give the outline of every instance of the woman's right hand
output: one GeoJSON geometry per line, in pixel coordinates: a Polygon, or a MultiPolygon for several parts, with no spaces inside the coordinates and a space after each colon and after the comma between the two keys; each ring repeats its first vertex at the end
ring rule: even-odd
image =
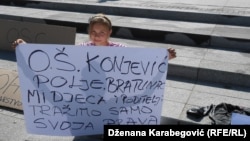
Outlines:
{"type": "Polygon", "coordinates": [[[18,45],[22,43],[27,43],[22,39],[18,39],[13,42],[11,47],[15,49],[18,45]]]}

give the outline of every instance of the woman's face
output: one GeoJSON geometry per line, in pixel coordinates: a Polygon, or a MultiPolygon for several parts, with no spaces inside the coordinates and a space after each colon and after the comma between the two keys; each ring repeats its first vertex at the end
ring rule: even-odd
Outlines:
{"type": "Polygon", "coordinates": [[[106,25],[100,23],[96,23],[94,24],[93,24],[89,32],[90,40],[97,46],[108,46],[108,44],[109,38],[112,32],[113,31],[109,29],[106,25]]]}

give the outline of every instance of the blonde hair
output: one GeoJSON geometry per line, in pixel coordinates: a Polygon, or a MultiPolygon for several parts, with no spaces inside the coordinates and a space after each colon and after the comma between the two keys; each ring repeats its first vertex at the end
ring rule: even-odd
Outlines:
{"type": "Polygon", "coordinates": [[[104,25],[108,27],[110,31],[112,29],[112,25],[111,20],[102,13],[99,13],[94,16],[89,18],[89,26],[88,31],[91,29],[94,24],[99,23],[104,25]]]}

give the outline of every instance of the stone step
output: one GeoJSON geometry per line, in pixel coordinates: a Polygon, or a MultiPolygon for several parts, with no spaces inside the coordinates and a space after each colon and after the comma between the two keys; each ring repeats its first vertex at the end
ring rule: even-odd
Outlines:
{"type": "MultiPolygon", "coordinates": [[[[249,53],[245,53],[250,51],[249,44],[250,36],[248,35],[250,28],[243,26],[221,25],[202,23],[177,21],[158,19],[132,17],[112,15],[108,15],[113,22],[114,29],[113,34],[114,40],[128,44],[128,46],[153,47],[163,47],[167,48],[171,47],[176,48],[179,56],[175,59],[170,61],[168,76],[184,77],[193,80],[208,81],[225,84],[226,88],[231,86],[229,85],[250,86],[249,78],[250,70],[247,64],[249,64],[249,53]],[[233,52],[229,50],[235,50],[233,52]]],[[[0,5],[1,10],[0,12],[1,18],[23,21],[35,22],[47,24],[52,24],[77,27],[79,32],[86,33],[88,22],[88,18],[95,14],[93,13],[72,12],[66,11],[21,7],[18,6],[0,5]]],[[[88,39],[87,35],[77,33],[76,44],[83,41],[79,39],[88,39]]],[[[72,3],[79,4],[79,1],[72,1],[72,3]]],[[[45,2],[51,4],[48,0],[45,2]]],[[[68,4],[68,0],[64,2],[68,4]]],[[[9,5],[14,5],[13,3],[9,5]]]]}
{"type": "Polygon", "coordinates": [[[78,12],[89,13],[96,13],[103,12],[110,15],[115,15],[135,17],[139,17],[156,19],[160,19],[180,21],[198,22],[216,24],[229,25],[246,26],[250,26],[250,12],[248,6],[242,7],[233,7],[230,5],[224,5],[213,2],[206,4],[199,3],[199,5],[191,3],[167,1],[160,2],[142,1],[122,1],[102,2],[95,0],[82,1],[82,0],[27,0],[23,1],[17,0],[1,0],[0,4],[11,5],[26,7],[46,9],[57,10],[78,12]]]}
{"type": "MultiPolygon", "coordinates": [[[[113,25],[113,35],[111,36],[127,39],[142,40],[146,41],[166,43],[179,45],[183,45],[206,48],[213,48],[227,50],[232,50],[242,52],[250,52],[250,27],[243,26],[221,25],[214,24],[200,23],[177,21],[156,19],[146,18],[132,17],[122,16],[108,15],[112,21],[113,25]]],[[[53,10],[20,7],[0,5],[0,15],[2,19],[10,19],[14,20],[35,22],[60,25],[77,27],[78,32],[86,33],[89,18],[95,14],[89,13],[73,12],[53,10]]]]}
{"type": "MultiPolygon", "coordinates": [[[[168,75],[171,76],[179,77],[193,80],[202,81],[208,81],[217,83],[221,83],[225,85],[225,87],[231,87],[231,85],[235,85],[247,87],[250,87],[250,66],[248,65],[250,62],[250,53],[234,52],[230,51],[213,49],[203,48],[195,48],[191,46],[185,46],[169,44],[157,43],[142,41],[131,40],[125,39],[115,38],[111,38],[112,41],[119,42],[131,47],[154,47],[169,48],[171,47],[176,49],[178,57],[174,59],[169,61],[169,66],[168,75]]],[[[88,41],[88,34],[77,34],[76,39],[76,44],[80,44],[81,42],[88,41]]]]}
{"type": "MultiPolygon", "coordinates": [[[[142,41],[131,40],[125,39],[116,38],[112,37],[111,40],[115,42],[119,42],[124,44],[129,47],[155,47],[168,48],[172,47],[176,49],[178,57],[174,59],[169,61],[168,76],[173,77],[178,77],[198,81],[206,81],[223,84],[225,87],[229,88],[233,85],[241,86],[246,87],[250,87],[250,66],[247,64],[250,64],[250,54],[248,53],[236,52],[221,50],[202,48],[196,48],[189,46],[184,46],[168,44],[157,43],[142,41]]],[[[16,70],[16,61],[14,52],[4,51],[0,51],[0,68],[7,69],[16,70]]],[[[88,41],[88,34],[79,34],[79,32],[76,36],[76,44],[80,44],[81,42],[88,41]]]]}

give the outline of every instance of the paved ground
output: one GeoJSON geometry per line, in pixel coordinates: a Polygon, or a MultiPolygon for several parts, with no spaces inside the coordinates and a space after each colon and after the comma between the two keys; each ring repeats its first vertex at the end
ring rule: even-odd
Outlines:
{"type": "MultiPolygon", "coordinates": [[[[246,107],[250,107],[250,88],[233,85],[228,86],[220,83],[208,82],[175,77],[168,77],[164,97],[162,115],[162,124],[210,124],[210,120],[208,117],[198,120],[191,119],[187,117],[186,112],[189,108],[200,106],[207,106],[211,104],[218,104],[224,102],[246,107]]],[[[176,10],[179,5],[186,5],[186,7],[195,5],[199,5],[200,9],[186,9],[195,11],[196,10],[205,12],[209,11],[218,12],[223,12],[218,10],[214,10],[210,7],[224,7],[225,12],[227,8],[232,8],[239,12],[232,13],[237,15],[250,16],[249,12],[250,2],[247,0],[212,0],[208,1],[186,0],[152,0],[141,0],[134,1],[126,0],[113,1],[111,0],[88,0],[83,3],[96,3],[106,5],[110,4],[115,6],[120,3],[128,3],[125,5],[129,5],[141,8],[140,6],[147,6],[151,3],[153,7],[157,7],[162,10],[167,7],[176,10]],[[166,5],[159,6],[162,2],[166,5]]],[[[61,137],[45,136],[28,134],[25,129],[24,117],[22,111],[20,111],[4,107],[0,107],[0,126],[1,130],[0,135],[0,141],[41,141],[45,140],[50,141],[89,141],[102,140],[101,136],[66,137],[61,137]]],[[[9,69],[16,70],[16,63],[13,52],[8,52],[0,51],[0,69],[9,69]]],[[[235,52],[233,56],[241,56],[230,60],[237,64],[237,62],[245,62],[245,65],[249,65],[249,53],[241,54],[235,52]]],[[[195,49],[191,48],[186,54],[201,54],[201,49],[195,49]]],[[[76,43],[80,42],[81,38],[87,39],[86,34],[77,34],[76,43]]],[[[134,43],[134,41],[114,38],[115,41],[130,43],[134,43]]],[[[230,55],[224,51],[213,50],[210,52],[220,52],[226,56],[230,55]]],[[[229,58],[213,55],[217,59],[227,60],[229,58]]],[[[177,51],[184,56],[184,50],[177,47],[177,51]]],[[[178,60],[173,60],[173,64],[177,64],[185,59],[178,60]]],[[[198,57],[205,58],[204,53],[198,57]]],[[[80,1],[77,0],[73,0],[72,3],[80,1]]],[[[228,65],[226,68],[231,69],[228,65]]]]}

